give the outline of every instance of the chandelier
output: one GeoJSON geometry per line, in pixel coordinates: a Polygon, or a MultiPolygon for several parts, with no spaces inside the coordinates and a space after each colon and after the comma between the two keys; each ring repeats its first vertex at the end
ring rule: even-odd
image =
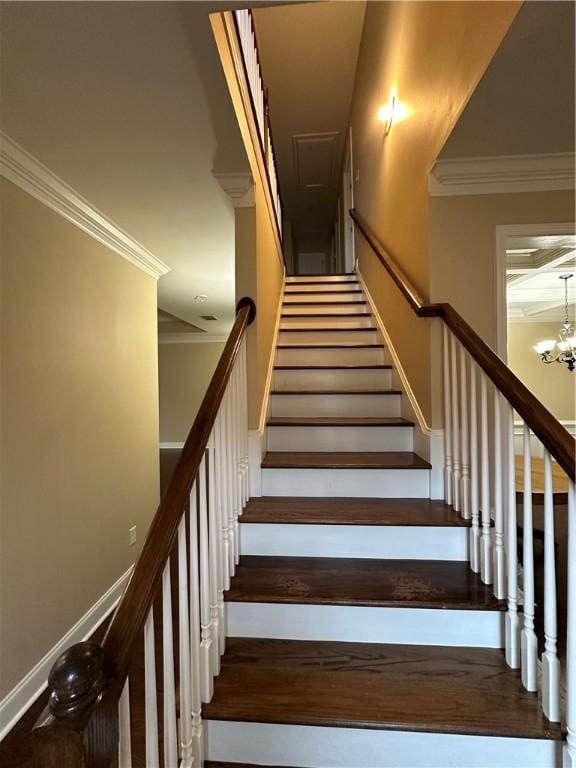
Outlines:
{"type": "Polygon", "coordinates": [[[536,344],[533,348],[540,355],[543,362],[548,364],[555,362],[565,363],[570,371],[574,371],[576,364],[576,332],[573,325],[569,319],[568,290],[567,284],[569,279],[574,276],[571,274],[560,275],[560,279],[564,281],[564,297],[565,317],[564,322],[560,328],[559,335],[557,340],[544,340],[536,344]]]}

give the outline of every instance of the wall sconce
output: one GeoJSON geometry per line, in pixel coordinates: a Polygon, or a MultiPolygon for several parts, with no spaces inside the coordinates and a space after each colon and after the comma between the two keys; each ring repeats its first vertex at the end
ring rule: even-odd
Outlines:
{"type": "Polygon", "coordinates": [[[384,124],[386,137],[389,134],[393,124],[404,120],[408,115],[409,111],[406,105],[401,102],[393,95],[388,103],[380,107],[377,115],[380,122],[384,124]]]}

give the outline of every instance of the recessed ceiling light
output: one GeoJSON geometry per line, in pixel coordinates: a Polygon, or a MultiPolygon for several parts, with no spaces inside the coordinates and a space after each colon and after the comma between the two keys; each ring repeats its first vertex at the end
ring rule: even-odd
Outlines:
{"type": "Polygon", "coordinates": [[[195,296],[195,300],[199,302],[206,302],[208,299],[208,295],[202,294],[200,294],[195,296]]]}

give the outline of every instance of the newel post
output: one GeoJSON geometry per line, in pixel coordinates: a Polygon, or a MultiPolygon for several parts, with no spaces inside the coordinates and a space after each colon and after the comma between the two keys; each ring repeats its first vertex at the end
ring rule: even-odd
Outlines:
{"type": "Polygon", "coordinates": [[[52,668],[48,679],[49,703],[34,727],[32,734],[32,759],[27,765],[46,768],[108,768],[118,749],[118,698],[103,670],[103,650],[97,643],[83,642],[72,646],[59,657],[52,668]]]}

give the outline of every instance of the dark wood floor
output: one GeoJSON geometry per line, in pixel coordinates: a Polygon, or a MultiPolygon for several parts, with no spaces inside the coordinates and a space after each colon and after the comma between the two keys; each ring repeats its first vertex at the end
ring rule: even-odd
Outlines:
{"type": "Polygon", "coordinates": [[[561,739],[561,729],[545,721],[537,697],[525,693],[518,675],[508,669],[502,651],[466,648],[232,638],[228,642],[212,702],[203,708],[206,719],[403,730],[448,733],[561,739]]]}
{"type": "Polygon", "coordinates": [[[286,557],[243,556],[226,599],[230,602],[255,602],[313,604],[479,610],[505,610],[506,604],[494,598],[491,587],[484,585],[478,576],[471,572],[467,563],[444,561],[384,560],[341,558],[286,557]]]}

